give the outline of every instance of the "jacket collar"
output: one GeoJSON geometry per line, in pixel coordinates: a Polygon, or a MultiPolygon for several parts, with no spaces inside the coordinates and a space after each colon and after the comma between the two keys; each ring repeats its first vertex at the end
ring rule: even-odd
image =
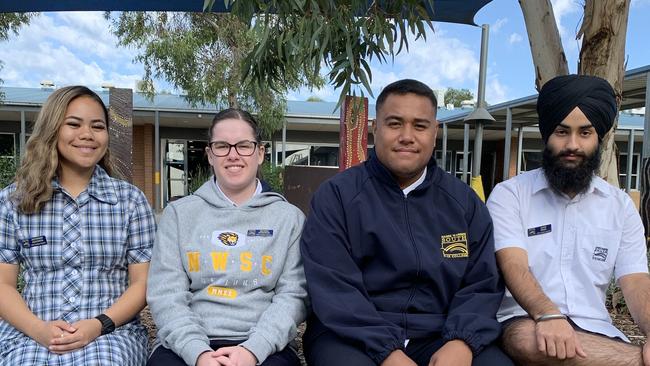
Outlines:
{"type": "MultiPolygon", "coordinates": [[[[378,158],[374,148],[370,152],[369,159],[365,163],[371,175],[383,183],[393,187],[401,192],[402,190],[399,185],[393,174],[378,158]]],[[[440,173],[437,167],[436,158],[432,156],[427,165],[427,170],[425,180],[418,187],[413,190],[415,192],[428,187],[437,177],[440,173]]]]}

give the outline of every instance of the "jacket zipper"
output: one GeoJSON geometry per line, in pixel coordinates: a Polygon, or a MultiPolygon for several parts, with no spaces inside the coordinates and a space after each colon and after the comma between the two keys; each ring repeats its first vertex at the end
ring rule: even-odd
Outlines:
{"type": "MultiPolygon", "coordinates": [[[[407,198],[406,195],[403,199],[405,216],[406,220],[409,237],[411,241],[414,251],[417,265],[416,270],[416,280],[419,279],[420,269],[421,271],[421,265],[419,252],[411,229],[408,212],[407,198]]],[[[408,331],[407,311],[408,307],[413,299],[415,294],[416,289],[414,285],[411,290],[403,311],[404,330],[405,338],[408,331]]]]}

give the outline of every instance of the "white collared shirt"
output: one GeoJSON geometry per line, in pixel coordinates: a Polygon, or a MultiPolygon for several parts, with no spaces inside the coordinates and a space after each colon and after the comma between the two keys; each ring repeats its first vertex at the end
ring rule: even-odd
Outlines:
{"type": "Polygon", "coordinates": [[[413,183],[402,190],[405,197],[413,190],[423,183],[426,177],[427,171],[427,167],[425,166],[423,171],[420,177],[413,183]]]}
{"type": "MultiPolygon", "coordinates": [[[[239,206],[231,200],[221,189],[217,181],[215,176],[213,180],[212,178],[213,184],[215,184],[218,192],[230,203],[234,206],[239,206]]],[[[262,191],[262,186],[260,180],[256,178],[257,186],[256,184],[256,189],[252,196],[249,199],[261,193],[262,191]]]]}
{"type": "MultiPolygon", "coordinates": [[[[556,305],[562,313],[569,316],[580,328],[613,337],[627,338],[611,324],[611,319],[605,306],[605,295],[613,273],[617,281],[622,276],[633,273],[648,273],[648,268],[643,225],[639,213],[628,195],[600,178],[594,177],[587,191],[572,198],[556,193],[548,184],[542,169],[537,169],[519,175],[496,186],[490,196],[487,204],[494,223],[495,251],[513,246],[527,250],[530,270],[538,281],[544,292],[556,305]]],[[[496,317],[500,321],[527,314],[517,303],[508,289],[496,317]]]]}

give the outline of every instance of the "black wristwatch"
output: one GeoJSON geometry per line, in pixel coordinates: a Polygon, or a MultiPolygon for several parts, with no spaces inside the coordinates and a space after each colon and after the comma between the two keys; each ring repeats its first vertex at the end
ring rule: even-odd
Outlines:
{"type": "Polygon", "coordinates": [[[102,326],[101,331],[101,335],[109,334],[115,330],[115,324],[112,320],[111,318],[104,314],[99,315],[94,318],[98,320],[101,322],[102,326]]]}

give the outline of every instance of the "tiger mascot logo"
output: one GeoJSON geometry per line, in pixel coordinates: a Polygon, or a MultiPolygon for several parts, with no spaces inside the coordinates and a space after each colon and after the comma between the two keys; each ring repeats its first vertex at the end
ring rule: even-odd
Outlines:
{"type": "Polygon", "coordinates": [[[224,232],[220,234],[219,234],[218,238],[224,245],[229,246],[236,246],[239,238],[237,234],[233,232],[224,232]]]}

